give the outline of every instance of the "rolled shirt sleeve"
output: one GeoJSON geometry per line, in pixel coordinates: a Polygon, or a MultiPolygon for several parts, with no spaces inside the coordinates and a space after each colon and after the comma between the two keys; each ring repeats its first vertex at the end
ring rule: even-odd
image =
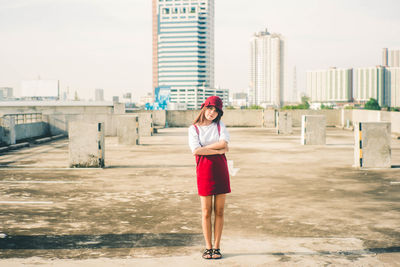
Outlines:
{"type": "Polygon", "coordinates": [[[219,141],[224,140],[228,143],[230,142],[230,136],[225,125],[221,120],[220,123],[220,134],[219,141]]]}
{"type": "Polygon", "coordinates": [[[188,140],[189,146],[192,152],[193,153],[197,148],[201,147],[199,140],[199,137],[194,126],[193,125],[188,128],[188,140]]]}

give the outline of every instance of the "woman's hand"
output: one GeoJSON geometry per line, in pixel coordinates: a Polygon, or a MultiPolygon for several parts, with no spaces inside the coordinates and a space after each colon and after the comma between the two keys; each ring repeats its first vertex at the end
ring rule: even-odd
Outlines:
{"type": "Polygon", "coordinates": [[[219,151],[219,154],[224,154],[228,152],[229,150],[228,146],[226,144],[226,147],[217,151],[219,151]]]}

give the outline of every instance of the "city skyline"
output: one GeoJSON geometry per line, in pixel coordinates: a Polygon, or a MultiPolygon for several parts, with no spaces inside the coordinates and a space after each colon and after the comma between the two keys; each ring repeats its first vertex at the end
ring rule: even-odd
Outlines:
{"type": "MultiPolygon", "coordinates": [[[[61,89],[79,90],[79,96],[85,98],[94,98],[94,88],[104,88],[106,98],[110,99],[113,94],[112,89],[120,95],[126,92],[132,92],[135,100],[152,90],[152,38],[151,1],[88,1],[62,0],[57,2],[46,0],[29,1],[25,0],[15,1],[3,1],[0,5],[0,30],[3,40],[0,46],[0,57],[2,61],[0,68],[0,87],[13,87],[17,95],[22,80],[32,80],[39,76],[45,79],[55,79],[60,80],[61,89]]],[[[377,3],[370,1],[283,1],[279,2],[255,0],[247,3],[245,15],[243,11],[243,3],[238,1],[217,0],[215,10],[215,85],[230,89],[232,93],[248,91],[248,41],[254,33],[267,28],[282,34],[287,42],[286,91],[290,89],[293,66],[297,67],[297,90],[304,93],[306,70],[328,68],[332,66],[353,68],[380,65],[382,48],[397,49],[400,45],[400,40],[395,38],[400,35],[400,19],[397,13],[400,7],[400,2],[387,0],[377,3]]]]}

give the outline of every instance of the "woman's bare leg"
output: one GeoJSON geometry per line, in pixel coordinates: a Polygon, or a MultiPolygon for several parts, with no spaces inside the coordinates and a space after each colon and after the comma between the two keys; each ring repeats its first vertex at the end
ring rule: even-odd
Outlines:
{"type": "Polygon", "coordinates": [[[211,240],[212,236],[211,217],[212,209],[212,196],[200,196],[201,201],[202,213],[202,227],[207,249],[211,249],[212,248],[212,244],[211,240]]]}
{"type": "Polygon", "coordinates": [[[214,213],[215,217],[214,228],[214,248],[219,249],[220,247],[220,243],[222,232],[224,220],[224,208],[226,196],[226,194],[218,194],[220,195],[215,195],[214,206],[214,213]]]}

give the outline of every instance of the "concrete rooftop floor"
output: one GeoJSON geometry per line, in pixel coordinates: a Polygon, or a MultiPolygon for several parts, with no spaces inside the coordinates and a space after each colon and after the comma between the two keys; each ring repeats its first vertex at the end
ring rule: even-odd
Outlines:
{"type": "Polygon", "coordinates": [[[353,168],[353,132],[332,128],[327,128],[327,146],[300,146],[299,128],[293,135],[277,135],[274,129],[250,128],[230,128],[231,137],[230,150],[226,157],[240,170],[231,179],[232,193],[227,196],[224,228],[221,247],[225,258],[217,261],[201,260],[201,252],[204,248],[200,217],[200,203],[197,194],[194,159],[187,145],[187,128],[170,128],[161,130],[155,136],[142,138],[140,146],[119,145],[115,137],[106,137],[106,169],[68,169],[68,139],[61,140],[0,155],[0,266],[129,266],[173,266],[330,266],[346,265],[357,266],[400,266],[400,140],[392,139],[392,169],[360,170],[353,168]]]}

